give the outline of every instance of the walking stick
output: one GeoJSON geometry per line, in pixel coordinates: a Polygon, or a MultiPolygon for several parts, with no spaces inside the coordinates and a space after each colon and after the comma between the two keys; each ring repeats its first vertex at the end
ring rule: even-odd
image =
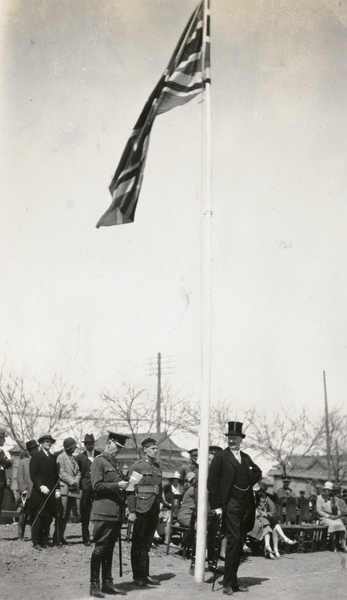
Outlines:
{"type": "Polygon", "coordinates": [[[221,545],[222,531],[222,519],[218,517],[218,526],[215,537],[214,553],[213,568],[214,573],[213,574],[212,586],[212,590],[213,592],[214,588],[217,576],[218,568],[218,562],[220,554],[221,545]]]}
{"type": "Polygon", "coordinates": [[[121,577],[123,576],[122,565],[122,545],[121,534],[121,530],[120,528],[119,539],[119,576],[121,577]]]}

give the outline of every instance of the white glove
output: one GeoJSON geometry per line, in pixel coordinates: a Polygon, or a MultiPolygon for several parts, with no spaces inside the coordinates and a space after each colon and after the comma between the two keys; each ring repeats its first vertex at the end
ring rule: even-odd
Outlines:
{"type": "Polygon", "coordinates": [[[50,490],[45,485],[41,485],[40,487],[40,491],[45,494],[48,495],[50,490]]]}
{"type": "Polygon", "coordinates": [[[214,510],[214,512],[217,516],[221,516],[222,514],[222,508],[218,508],[214,510]]]}

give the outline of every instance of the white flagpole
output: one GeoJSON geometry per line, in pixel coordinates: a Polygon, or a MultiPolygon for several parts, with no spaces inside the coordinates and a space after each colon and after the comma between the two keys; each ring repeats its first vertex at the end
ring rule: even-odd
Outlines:
{"type": "Polygon", "coordinates": [[[212,171],[211,140],[211,90],[209,69],[206,65],[205,58],[207,32],[207,15],[209,7],[209,0],[204,0],[203,61],[204,79],[208,79],[203,94],[203,141],[202,164],[202,249],[201,253],[202,283],[202,299],[201,366],[202,372],[201,379],[202,387],[201,391],[200,410],[199,459],[198,493],[195,576],[195,582],[200,583],[204,582],[206,553],[207,521],[207,488],[209,441],[210,404],[211,382],[212,306],[212,171]]]}

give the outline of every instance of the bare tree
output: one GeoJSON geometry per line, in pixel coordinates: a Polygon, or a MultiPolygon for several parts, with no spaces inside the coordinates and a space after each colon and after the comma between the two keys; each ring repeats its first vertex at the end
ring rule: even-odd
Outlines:
{"type": "Polygon", "coordinates": [[[324,432],[324,422],[322,418],[314,420],[310,420],[304,408],[297,412],[290,409],[284,411],[275,413],[267,412],[260,412],[253,408],[252,424],[247,434],[247,440],[248,446],[254,449],[258,456],[262,455],[280,464],[283,476],[285,475],[297,465],[302,458],[310,454],[318,449],[324,432]]]}
{"type": "Polygon", "coordinates": [[[76,425],[87,418],[86,414],[80,415],[80,395],[75,387],[66,383],[61,376],[54,375],[50,383],[43,385],[34,380],[27,379],[12,372],[8,373],[3,369],[0,375],[0,420],[11,436],[20,447],[25,448],[25,441],[37,437],[42,433],[49,432],[54,436],[59,437],[70,431],[72,424],[76,425]]]}
{"type": "Polygon", "coordinates": [[[210,414],[210,439],[211,443],[217,444],[222,446],[226,445],[225,441],[226,439],[225,434],[228,428],[228,421],[235,420],[240,420],[243,424],[243,432],[247,431],[253,418],[253,414],[252,409],[240,409],[228,398],[224,399],[220,399],[211,407],[210,414]]]}
{"type": "Polygon", "coordinates": [[[343,480],[347,473],[347,415],[341,408],[333,408],[329,413],[328,421],[330,444],[330,462],[332,474],[332,479],[337,482],[339,482],[343,480]]]}
{"type": "MultiPolygon", "coordinates": [[[[105,409],[103,417],[120,424],[123,428],[129,431],[135,447],[140,455],[140,449],[137,442],[137,435],[141,430],[150,433],[156,433],[157,413],[157,398],[150,394],[144,389],[139,389],[128,383],[123,383],[120,389],[111,392],[107,391],[100,393],[105,409]]],[[[168,437],[183,432],[196,432],[196,421],[195,412],[190,408],[189,401],[181,395],[173,393],[170,387],[166,385],[161,392],[160,421],[161,427],[159,443],[168,437]]]]}

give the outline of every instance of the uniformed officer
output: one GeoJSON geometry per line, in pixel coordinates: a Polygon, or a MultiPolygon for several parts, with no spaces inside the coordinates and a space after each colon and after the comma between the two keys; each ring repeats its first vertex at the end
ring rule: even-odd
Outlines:
{"type": "Polygon", "coordinates": [[[136,485],[135,492],[127,494],[129,513],[128,520],[134,523],[132,538],[131,557],[131,561],[134,581],[138,586],[143,587],[148,584],[159,585],[160,583],[159,579],[149,576],[149,553],[158,521],[160,506],[160,500],[162,489],[162,475],[160,467],[156,460],[158,448],[156,440],[152,438],[147,438],[142,442],[142,446],[144,453],[144,458],[134,463],[129,471],[129,477],[134,471],[142,475],[140,482],[136,485]]]}
{"type": "Polygon", "coordinates": [[[91,466],[91,480],[94,497],[91,519],[94,523],[93,538],[95,545],[91,558],[91,576],[90,595],[99,598],[105,598],[104,593],[111,594],[123,594],[127,593],[113,585],[112,570],[112,562],[115,543],[119,537],[124,515],[124,491],[128,485],[128,481],[124,481],[122,471],[116,457],[124,446],[129,436],[109,432],[105,450],[95,458],[91,466]],[[100,591],[100,565],[102,573],[102,586],[100,591]]]}

